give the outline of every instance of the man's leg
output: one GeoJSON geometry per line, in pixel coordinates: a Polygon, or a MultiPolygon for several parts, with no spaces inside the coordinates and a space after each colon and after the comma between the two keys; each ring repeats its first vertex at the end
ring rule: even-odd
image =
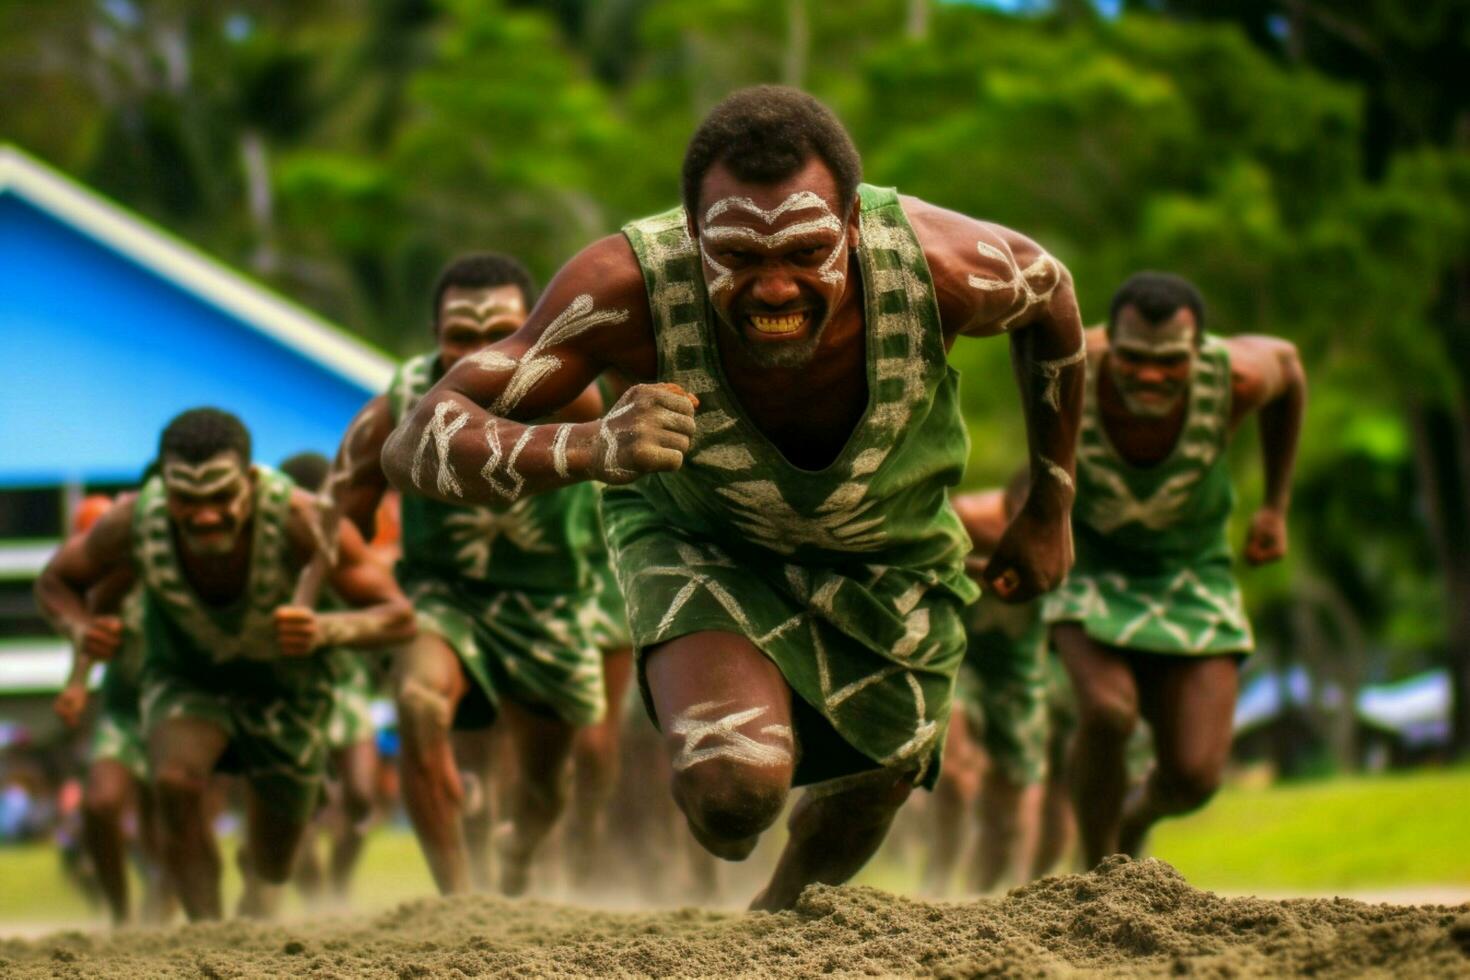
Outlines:
{"type": "Polygon", "coordinates": [[[674,799],[685,815],[692,834],[708,851],[726,860],[741,861],[751,853],[759,837],[779,816],[790,788],[795,765],[792,725],[792,694],[779,669],[744,636],[719,630],[688,634],[650,649],[644,667],[658,720],[672,759],[674,799]]]}
{"type": "Polygon", "coordinates": [[[244,876],[245,890],[240,902],[240,914],[251,918],[271,918],[276,912],[286,884],[290,877],[306,829],[311,822],[311,814],[287,813],[266,803],[257,787],[251,784],[247,791],[246,833],[249,868],[244,876]]]}
{"type": "Polygon", "coordinates": [[[1048,874],[1071,846],[1076,836],[1076,821],[1069,795],[1070,772],[1068,749],[1072,735],[1071,724],[1064,724],[1054,711],[1048,749],[1050,761],[1040,816],[1041,829],[1031,876],[1034,880],[1048,874]]]}
{"type": "Polygon", "coordinates": [[[126,843],[121,819],[129,802],[134,798],[134,778],[128,768],[116,759],[103,758],[93,762],[89,770],[83,800],[83,837],[114,925],[125,924],[130,918],[129,886],[126,863],[126,843]]]}
{"type": "Polygon", "coordinates": [[[1053,627],[1053,641],[1067,669],[1077,699],[1078,723],[1071,754],[1072,795],[1079,825],[1083,858],[1088,869],[1096,865],[1101,859],[1117,851],[1122,805],[1127,788],[1126,747],[1139,718],[1138,686],[1129,662],[1120,652],[1091,640],[1079,625],[1068,623],[1053,627]]]}
{"type": "Polygon", "coordinates": [[[451,738],[453,752],[464,789],[461,813],[472,887],[477,891],[490,891],[493,887],[491,843],[497,820],[507,809],[501,805],[505,786],[514,782],[505,762],[508,754],[504,745],[507,737],[505,724],[485,728],[453,731],[451,738]]]}
{"type": "Polygon", "coordinates": [[[1144,680],[1143,712],[1154,734],[1156,760],[1140,791],[1131,798],[1123,816],[1119,843],[1120,851],[1137,856],[1151,827],[1159,818],[1192,812],[1205,804],[1216,792],[1229,756],[1233,735],[1233,715],[1239,687],[1239,659],[1229,655],[1200,658],[1152,658],[1144,680]]]}
{"type": "Polygon", "coordinates": [[[753,910],[778,910],[792,908],[804,887],[812,883],[843,884],[864,866],[881,845],[899,808],[912,792],[912,773],[878,769],[833,781],[832,787],[816,786],[806,792],[793,809],[788,822],[790,836],[768,886],[750,905],[753,910]]]}
{"type": "Polygon", "coordinates": [[[569,828],[569,854],[571,878],[574,885],[583,886],[590,881],[603,854],[603,839],[609,801],[617,784],[619,756],[619,738],[622,728],[625,697],[633,669],[631,648],[603,652],[602,660],[606,698],[605,713],[602,721],[578,730],[574,746],[574,807],[569,828]]]}
{"type": "Polygon", "coordinates": [[[221,862],[206,806],[211,772],[228,745],[227,733],[215,723],[185,716],[159,722],[150,735],[150,752],[163,833],[162,852],[171,880],[190,920],[219,919],[223,910],[220,889],[221,862]]]}
{"type": "Polygon", "coordinates": [[[174,914],[177,906],[174,889],[164,868],[163,855],[161,817],[153,788],[145,783],[135,783],[138,805],[138,838],[144,866],[144,887],[143,922],[152,925],[167,924],[174,914]]]}
{"type": "Polygon", "coordinates": [[[396,680],[396,694],[401,740],[400,767],[404,802],[439,890],[445,894],[464,892],[470,888],[466,850],[459,817],[463,792],[449,737],[455,708],[469,687],[457,655],[439,635],[422,631],[399,655],[396,680]]]}
{"type": "Polygon", "coordinates": [[[369,737],[334,751],[332,758],[340,786],[341,822],[333,840],[330,861],[331,882],[335,899],[344,902],[348,899],[352,877],[375,813],[374,789],[376,784],[379,756],[375,742],[369,737]]]}
{"type": "Polygon", "coordinates": [[[498,850],[500,861],[500,891],[507,896],[520,896],[527,889],[531,861],[537,848],[548,835],[565,807],[567,796],[568,768],[577,727],[556,717],[531,712],[507,699],[502,701],[503,718],[510,733],[516,762],[514,791],[509,804],[509,829],[498,850]]]}
{"type": "Polygon", "coordinates": [[[962,712],[957,710],[952,715],[946,740],[941,772],[930,798],[930,838],[923,878],[924,894],[941,897],[948,893],[954,869],[959,863],[968,839],[967,828],[968,819],[978,794],[980,773],[988,768],[988,763],[969,735],[969,727],[962,712]]]}
{"type": "Polygon", "coordinates": [[[1040,817],[1044,786],[1041,782],[1019,782],[1000,765],[993,764],[984,771],[979,799],[980,834],[976,870],[976,889],[988,893],[1005,879],[1019,886],[1030,880],[1040,833],[1040,817]]]}

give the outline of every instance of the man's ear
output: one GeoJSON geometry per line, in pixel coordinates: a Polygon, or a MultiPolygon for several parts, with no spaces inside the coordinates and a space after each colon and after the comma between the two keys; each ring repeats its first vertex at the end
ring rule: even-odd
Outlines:
{"type": "Polygon", "coordinates": [[[861,222],[861,197],[855,193],[847,220],[849,248],[859,248],[861,236],[860,230],[861,222]]]}
{"type": "Polygon", "coordinates": [[[698,243],[698,232],[693,215],[686,210],[686,230],[692,242],[698,243]]]}

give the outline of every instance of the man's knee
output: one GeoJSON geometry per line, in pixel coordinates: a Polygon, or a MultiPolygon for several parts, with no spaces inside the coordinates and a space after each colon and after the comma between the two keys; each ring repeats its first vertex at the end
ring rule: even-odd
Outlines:
{"type": "Polygon", "coordinates": [[[201,804],[208,787],[209,774],[195,766],[184,762],[166,760],[155,766],[154,787],[161,802],[168,806],[201,804]]]}
{"type": "Polygon", "coordinates": [[[430,681],[410,674],[399,678],[396,694],[396,702],[400,727],[405,736],[417,743],[447,739],[451,727],[453,706],[449,693],[430,681]]]}
{"type": "Polygon", "coordinates": [[[744,858],[754,846],[756,837],[777,820],[784,805],[790,782],[790,771],[777,767],[758,767],[728,760],[711,759],[677,772],[674,778],[674,795],[692,825],[700,831],[702,839],[713,839],[743,849],[744,853],[721,851],[718,855],[730,859],[744,858]]]}
{"type": "Polygon", "coordinates": [[[1118,744],[1125,743],[1132,735],[1139,721],[1139,711],[1136,699],[1117,692],[1105,691],[1089,691],[1080,693],[1078,707],[1079,737],[1086,741],[1104,740],[1118,744]]]}
{"type": "Polygon", "coordinates": [[[1212,762],[1188,762],[1159,768],[1154,776],[1155,792],[1170,812],[1181,813],[1193,811],[1208,802],[1217,791],[1221,783],[1223,766],[1212,762]]]}

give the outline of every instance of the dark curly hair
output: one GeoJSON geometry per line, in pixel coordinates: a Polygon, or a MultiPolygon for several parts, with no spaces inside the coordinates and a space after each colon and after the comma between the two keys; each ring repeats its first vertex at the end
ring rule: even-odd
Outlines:
{"type": "Polygon", "coordinates": [[[252,457],[252,443],[249,431],[237,416],[221,409],[210,407],[200,407],[182,412],[170,421],[161,434],[158,449],[158,461],[170,455],[190,464],[198,464],[224,451],[235,451],[244,465],[249,465],[252,457]]]}
{"type": "Polygon", "coordinates": [[[741,89],[724,98],[705,118],[687,145],[682,171],[682,197],[687,214],[695,215],[702,180],[710,168],[720,162],[742,181],[776,182],[795,173],[814,152],[827,164],[835,178],[842,207],[850,206],[862,177],[861,159],[848,133],[830,109],[806,92],[785,86],[763,85],[741,89]]]}
{"type": "Polygon", "coordinates": [[[433,291],[431,315],[436,326],[443,294],[452,287],[479,289],[510,285],[518,288],[528,311],[534,306],[538,293],[534,280],[527,268],[516,258],[502,253],[484,252],[463,255],[450,262],[440,273],[433,291]]]}
{"type": "Polygon", "coordinates": [[[1152,271],[1141,271],[1131,276],[1118,288],[1111,301],[1108,320],[1108,333],[1112,334],[1119,311],[1126,305],[1133,305],[1144,319],[1153,324],[1160,324],[1172,317],[1180,308],[1188,308],[1193,312],[1196,323],[1196,340],[1204,330],[1205,318],[1204,300],[1197,287],[1182,277],[1171,273],[1152,271]]]}

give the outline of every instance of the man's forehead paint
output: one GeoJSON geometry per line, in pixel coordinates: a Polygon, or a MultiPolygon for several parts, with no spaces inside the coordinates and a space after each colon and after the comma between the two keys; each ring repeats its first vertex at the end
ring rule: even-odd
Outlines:
{"type": "Polygon", "coordinates": [[[169,489],[182,493],[201,496],[216,493],[244,475],[238,458],[233,452],[225,451],[197,464],[191,464],[180,461],[165,462],[163,469],[163,480],[169,489]]]}
{"type": "Polygon", "coordinates": [[[796,210],[819,209],[829,214],[833,213],[831,208],[821,196],[812,191],[799,191],[788,196],[783,202],[772,209],[764,209],[747,196],[730,196],[714,202],[707,211],[704,217],[704,223],[708,224],[729,211],[742,211],[760,218],[765,224],[770,225],[787,212],[796,210]]]}
{"type": "Polygon", "coordinates": [[[1194,336],[1194,326],[1176,317],[1164,324],[1146,326],[1131,318],[1123,317],[1115,324],[1113,344],[1116,348],[1141,355],[1168,356],[1193,353],[1195,349],[1194,336]]]}
{"type": "Polygon", "coordinates": [[[444,312],[444,324],[454,323],[482,329],[489,325],[492,318],[500,316],[517,316],[524,313],[524,305],[518,301],[512,303],[498,298],[486,300],[478,304],[465,300],[458,300],[447,303],[444,312]]]}

